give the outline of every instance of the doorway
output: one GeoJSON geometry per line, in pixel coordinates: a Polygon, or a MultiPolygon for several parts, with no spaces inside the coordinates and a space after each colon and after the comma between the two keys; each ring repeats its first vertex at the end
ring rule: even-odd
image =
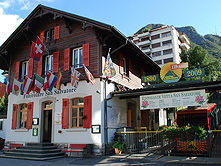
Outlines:
{"type": "Polygon", "coordinates": [[[52,128],[52,118],[53,102],[51,101],[47,101],[43,103],[43,133],[42,142],[51,142],[52,128]]]}
{"type": "Polygon", "coordinates": [[[136,105],[132,103],[128,103],[127,118],[127,127],[136,127],[137,123],[136,117],[137,119],[136,112],[136,105]]]}

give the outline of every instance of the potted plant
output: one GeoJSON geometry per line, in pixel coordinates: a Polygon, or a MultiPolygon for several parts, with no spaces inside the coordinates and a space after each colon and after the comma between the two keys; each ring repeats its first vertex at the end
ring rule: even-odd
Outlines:
{"type": "Polygon", "coordinates": [[[116,132],[113,140],[113,145],[112,146],[115,150],[115,154],[122,154],[120,153],[124,152],[126,143],[124,142],[122,136],[117,134],[116,132]]]}

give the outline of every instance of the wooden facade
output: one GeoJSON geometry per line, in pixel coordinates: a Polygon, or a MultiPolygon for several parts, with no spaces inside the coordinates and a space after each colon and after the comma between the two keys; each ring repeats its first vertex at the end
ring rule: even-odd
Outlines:
{"type": "MultiPolygon", "coordinates": [[[[140,79],[142,71],[149,74],[153,74],[159,72],[159,67],[155,64],[138,49],[124,36],[114,28],[114,27],[81,17],[60,11],[40,5],[39,5],[26,19],[18,28],[1,47],[0,53],[4,60],[1,65],[2,69],[8,70],[11,63],[10,78],[10,83],[12,83],[14,77],[21,81],[21,75],[17,72],[21,71],[21,63],[18,67],[18,62],[29,60],[29,56],[31,47],[31,41],[35,41],[38,36],[46,41],[46,35],[47,31],[54,30],[54,38],[46,42],[49,50],[49,55],[54,54],[58,55],[58,60],[57,69],[53,72],[57,73],[59,67],[63,76],[63,83],[70,82],[70,67],[68,67],[66,63],[66,68],[64,71],[64,66],[66,59],[64,58],[65,54],[69,54],[69,59],[72,54],[71,50],[88,44],[89,57],[87,66],[95,78],[98,78],[102,76],[102,57],[106,57],[108,49],[109,47],[113,51],[119,47],[124,46],[113,54],[111,56],[117,72],[117,77],[122,78],[122,59],[123,57],[127,59],[127,70],[129,71],[124,77],[127,81],[123,82],[126,87],[129,79],[137,85],[136,77],[140,79]],[[3,62],[7,60],[7,64],[3,62]],[[19,77],[15,76],[19,74],[19,77]]],[[[39,73],[43,77],[45,76],[44,71],[44,57],[43,57],[41,69],[36,61],[33,62],[33,72],[29,74],[31,79],[34,73],[39,73]]],[[[83,69],[79,69],[79,73],[83,73],[83,69]]],[[[71,66],[70,59],[69,60],[69,65],[71,66]]],[[[47,56],[45,52],[43,56],[47,56]]],[[[82,76],[81,79],[85,79],[82,76]]]]}

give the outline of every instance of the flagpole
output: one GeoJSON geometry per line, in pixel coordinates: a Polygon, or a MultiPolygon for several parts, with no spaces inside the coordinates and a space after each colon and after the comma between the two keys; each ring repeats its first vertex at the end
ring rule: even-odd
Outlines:
{"type": "Polygon", "coordinates": [[[104,84],[104,130],[105,136],[104,134],[105,138],[105,155],[108,155],[108,150],[107,152],[108,146],[108,138],[107,123],[107,104],[106,89],[106,83],[108,79],[109,78],[105,77],[104,84]]]}

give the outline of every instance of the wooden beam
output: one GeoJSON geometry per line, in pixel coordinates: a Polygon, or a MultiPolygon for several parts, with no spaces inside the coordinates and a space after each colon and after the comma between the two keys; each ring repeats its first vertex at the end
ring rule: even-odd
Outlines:
{"type": "Polygon", "coordinates": [[[67,30],[68,29],[70,35],[72,33],[73,29],[70,21],[66,18],[64,18],[66,26],[67,30]]]}
{"type": "Polygon", "coordinates": [[[93,25],[86,22],[83,22],[82,30],[83,28],[84,32],[86,28],[89,27],[93,27],[93,25]]]}

